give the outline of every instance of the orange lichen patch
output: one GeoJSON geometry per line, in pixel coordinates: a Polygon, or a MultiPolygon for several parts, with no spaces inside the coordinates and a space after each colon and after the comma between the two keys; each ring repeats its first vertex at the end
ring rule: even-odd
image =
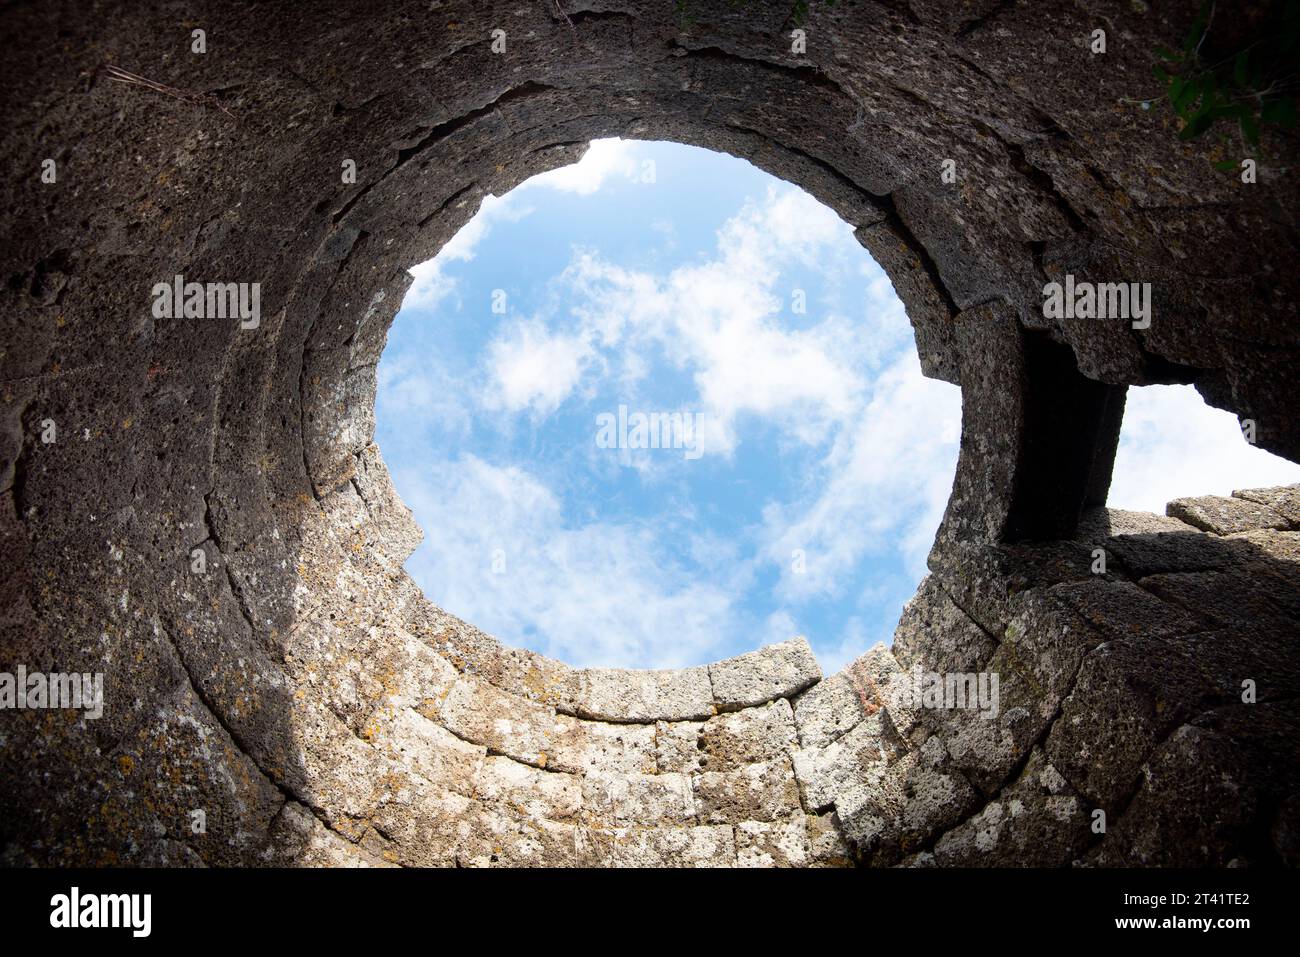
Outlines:
{"type": "Polygon", "coordinates": [[[450,691],[450,687],[436,697],[424,698],[415,708],[418,713],[431,720],[437,721],[440,715],[442,704],[450,691]]]}

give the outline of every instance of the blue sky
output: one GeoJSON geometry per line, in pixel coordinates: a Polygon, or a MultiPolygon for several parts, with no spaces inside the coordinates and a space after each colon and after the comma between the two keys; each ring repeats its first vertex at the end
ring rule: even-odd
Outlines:
{"type": "MultiPolygon", "coordinates": [[[[659,668],[702,663],[803,634],[828,674],[892,633],[903,605],[914,591],[951,486],[960,427],[960,390],[921,376],[906,315],[887,278],[834,213],[800,190],[732,157],[674,143],[596,140],[580,163],[533,178],[502,198],[491,197],[434,260],[411,269],[416,279],[390,331],[379,371],[376,437],[399,492],[426,534],[406,567],[432,601],[502,639],[575,664],[659,668]],[[617,415],[622,405],[627,414],[683,413],[699,426],[674,448],[610,448],[598,437],[601,414],[617,415]]],[[[1232,415],[1207,408],[1189,387],[1131,389],[1110,504],[1161,511],[1167,498],[1300,480],[1300,468],[1243,443],[1232,415]]]]}

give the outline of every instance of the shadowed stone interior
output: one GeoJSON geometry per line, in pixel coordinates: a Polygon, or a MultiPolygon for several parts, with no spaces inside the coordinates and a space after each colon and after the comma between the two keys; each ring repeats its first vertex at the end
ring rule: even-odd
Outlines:
{"type": "MultiPolygon", "coordinates": [[[[1150,94],[1154,47],[1177,44],[1192,16],[1188,5],[924,0],[810,6],[806,55],[790,53],[791,3],[356,3],[148,4],[7,7],[5,162],[0,421],[0,670],[105,672],[103,719],[56,711],[6,711],[0,719],[0,850],[6,863],[391,864],[1295,864],[1299,853],[1300,489],[1283,487],[1177,502],[1165,517],[1103,509],[1128,384],[1193,382],[1208,402],[1254,421],[1259,446],[1300,459],[1300,405],[1291,382],[1298,343],[1295,180],[1262,163],[1257,185],[1212,170],[1204,143],[1179,143],[1169,112],[1121,102],[1150,94]],[[421,537],[372,444],[376,361],[415,264],[432,257],[490,194],[578,158],[592,137],[670,139],[732,153],[810,191],[851,224],[906,303],[925,372],[963,387],[963,439],[953,494],[921,588],[903,613],[892,650],[878,648],[824,681],[803,639],[677,673],[578,669],[502,644],[428,603],[401,566],[421,537]],[[1069,272],[1082,281],[1153,283],[1152,324],[1043,318],[1042,284],[1069,272]],[[188,280],[261,283],[261,323],[152,317],[150,289],[180,273],[188,280]],[[913,669],[1000,674],[1000,714],[910,708],[897,693],[913,669]],[[107,63],[166,85],[172,94],[109,80],[107,63]],[[1085,38],[1100,25],[1111,38],[1104,56],[1090,54],[1085,38]],[[206,29],[208,53],[190,53],[191,28],[206,29]],[[942,160],[956,160],[957,184],[939,182],[942,160]],[[38,177],[45,157],[57,160],[57,183],[38,177]],[[494,28],[506,30],[507,53],[490,52],[494,28]]],[[[1295,139],[1265,133],[1267,156],[1295,157],[1295,139]]]]}

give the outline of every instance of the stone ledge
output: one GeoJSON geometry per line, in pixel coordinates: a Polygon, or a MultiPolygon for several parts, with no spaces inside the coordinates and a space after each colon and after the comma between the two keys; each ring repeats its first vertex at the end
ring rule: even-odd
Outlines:
{"type": "Polygon", "coordinates": [[[806,639],[800,637],[708,665],[714,701],[720,710],[732,710],[760,705],[782,697],[791,697],[822,679],[822,672],[806,639]]]}
{"type": "Polygon", "coordinates": [[[1288,528],[1300,529],[1300,485],[1289,485],[1254,489],[1233,491],[1233,497],[1266,506],[1285,518],[1288,528]]]}
{"type": "Polygon", "coordinates": [[[707,666],[679,670],[643,671],[627,669],[588,669],[575,672],[573,676],[576,688],[572,704],[573,713],[578,717],[614,722],[651,723],[659,721],[703,720],[714,713],[711,685],[707,666]]]}
{"type": "Polygon", "coordinates": [[[1177,499],[1167,504],[1166,512],[1169,516],[1183,521],[1199,529],[1219,535],[1224,535],[1262,528],[1285,528],[1289,523],[1284,516],[1267,505],[1244,498],[1228,498],[1217,496],[1202,496],[1177,499]]]}

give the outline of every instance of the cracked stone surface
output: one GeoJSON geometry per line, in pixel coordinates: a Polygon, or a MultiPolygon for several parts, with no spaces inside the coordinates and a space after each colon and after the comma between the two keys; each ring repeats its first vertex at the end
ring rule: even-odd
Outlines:
{"type": "MultiPolygon", "coordinates": [[[[1169,112],[1127,104],[1150,93],[1153,50],[1184,35],[1184,11],[1128,2],[810,4],[806,54],[790,51],[791,3],[649,5],[629,0],[364,5],[311,1],[289,7],[202,9],[210,52],[192,56],[171,7],[157,3],[6,6],[5,125],[0,307],[0,670],[104,672],[104,717],[27,709],[0,712],[0,861],[9,864],[416,866],[1264,865],[1299,862],[1300,486],[1180,500],[1163,516],[1103,509],[1127,385],[1182,382],[1254,425],[1259,446],[1298,460],[1296,180],[1264,162],[1254,186],[1214,172],[1203,143],[1179,141],[1169,112]],[[963,387],[962,457],[927,579],[904,611],[894,641],[825,679],[802,638],[676,673],[573,668],[503,643],[429,603],[402,567],[423,534],[395,493],[373,436],[375,368],[414,265],[432,257],[491,195],[578,158],[593,137],[671,139],[731,153],[802,187],[835,209],[889,274],[910,315],[924,372],[963,387]],[[1152,326],[1043,318],[1041,286],[1070,272],[1080,279],[1153,283],[1152,326]],[[149,290],[173,278],[261,283],[260,324],[153,317],[149,290]],[[999,713],[921,707],[903,695],[916,672],[998,672],[999,713]],[[173,95],[108,80],[107,63],[167,85],[173,95]],[[1100,21],[1112,29],[1103,64],[1082,41],[1100,21]],[[508,54],[491,53],[490,30],[507,30],[508,54]],[[42,157],[56,160],[57,182],[40,182],[42,157]],[[956,161],[957,183],[939,182],[943,160],[956,161]]],[[[1267,156],[1295,156],[1296,135],[1264,131],[1267,156]]]]}

